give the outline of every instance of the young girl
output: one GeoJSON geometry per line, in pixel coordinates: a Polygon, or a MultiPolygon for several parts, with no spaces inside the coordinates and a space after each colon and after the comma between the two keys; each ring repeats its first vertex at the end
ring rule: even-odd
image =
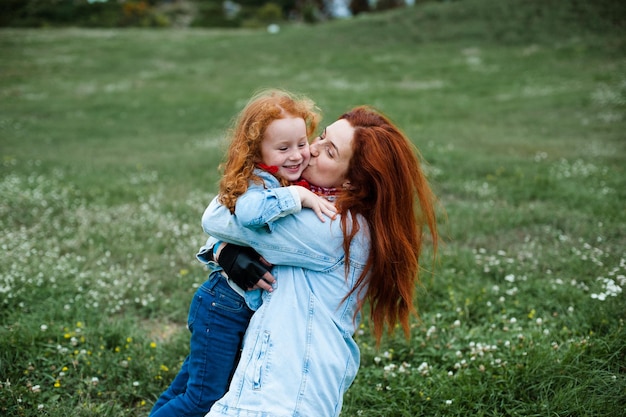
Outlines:
{"type": "MultiPolygon", "coordinates": [[[[319,116],[312,101],[281,90],[269,90],[258,94],[251,99],[235,121],[220,187],[220,201],[249,228],[268,227],[271,231],[273,221],[305,207],[312,208],[321,220],[334,214],[334,205],[300,185],[289,185],[299,180],[310,159],[308,139],[317,127],[319,116]],[[275,205],[266,203],[277,198],[286,203],[279,211],[268,213],[275,205]],[[260,223],[259,218],[267,219],[260,223]]],[[[195,293],[189,310],[188,327],[191,333],[190,352],[173,382],[157,401],[151,412],[150,417],[179,416],[204,416],[215,401],[223,396],[238,360],[243,337],[253,312],[261,305],[261,290],[243,291],[255,283],[244,284],[242,288],[231,281],[213,260],[213,250],[221,247],[215,239],[210,238],[197,256],[211,271],[207,280],[195,293]]],[[[227,254],[220,254],[222,263],[228,258],[227,254]]],[[[265,288],[271,291],[269,284],[265,288]]]]}

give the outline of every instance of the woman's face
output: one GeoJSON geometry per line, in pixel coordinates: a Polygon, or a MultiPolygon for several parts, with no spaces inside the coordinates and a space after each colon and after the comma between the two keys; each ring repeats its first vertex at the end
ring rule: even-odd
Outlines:
{"type": "Polygon", "coordinates": [[[353,154],[352,145],[355,130],[346,119],[340,119],[327,127],[318,138],[316,138],[310,146],[311,158],[308,167],[302,172],[302,177],[310,183],[317,186],[329,188],[341,188],[348,180],[347,175],[349,163],[353,154]]]}

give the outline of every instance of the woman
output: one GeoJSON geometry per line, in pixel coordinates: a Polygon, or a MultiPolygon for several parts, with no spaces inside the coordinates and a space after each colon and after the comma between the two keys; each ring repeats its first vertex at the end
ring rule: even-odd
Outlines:
{"type": "Polygon", "coordinates": [[[203,215],[203,230],[222,241],[254,248],[269,262],[275,265],[272,272],[276,279],[273,292],[264,293],[263,304],[252,318],[245,337],[242,355],[226,395],[213,406],[207,416],[277,417],[282,416],[339,416],[343,395],[355,378],[359,365],[359,349],[352,337],[358,325],[363,304],[369,302],[376,340],[380,342],[385,326],[392,330],[398,322],[409,336],[409,315],[414,312],[413,295],[417,281],[424,224],[429,228],[435,247],[437,242],[433,194],[420,167],[414,148],[404,134],[383,115],[367,107],[357,107],[329,126],[311,145],[311,160],[302,177],[310,183],[327,190],[337,189],[336,201],[337,217],[322,224],[311,209],[275,220],[271,228],[249,229],[240,225],[238,219],[214,199],[203,215]]]}

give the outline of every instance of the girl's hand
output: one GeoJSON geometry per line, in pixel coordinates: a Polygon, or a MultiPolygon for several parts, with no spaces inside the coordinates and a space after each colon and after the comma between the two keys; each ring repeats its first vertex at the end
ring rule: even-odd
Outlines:
{"type": "Polygon", "coordinates": [[[311,208],[317,215],[321,222],[325,222],[324,215],[334,220],[336,213],[336,209],[335,205],[324,198],[317,195],[303,186],[294,186],[299,194],[302,206],[303,207],[311,208]]]}

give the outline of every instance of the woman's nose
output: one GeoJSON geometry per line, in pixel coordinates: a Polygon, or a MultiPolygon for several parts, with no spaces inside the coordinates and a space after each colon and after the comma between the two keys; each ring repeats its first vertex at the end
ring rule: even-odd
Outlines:
{"type": "Polygon", "coordinates": [[[313,142],[309,147],[311,157],[314,157],[318,156],[317,142],[313,142]]]}

